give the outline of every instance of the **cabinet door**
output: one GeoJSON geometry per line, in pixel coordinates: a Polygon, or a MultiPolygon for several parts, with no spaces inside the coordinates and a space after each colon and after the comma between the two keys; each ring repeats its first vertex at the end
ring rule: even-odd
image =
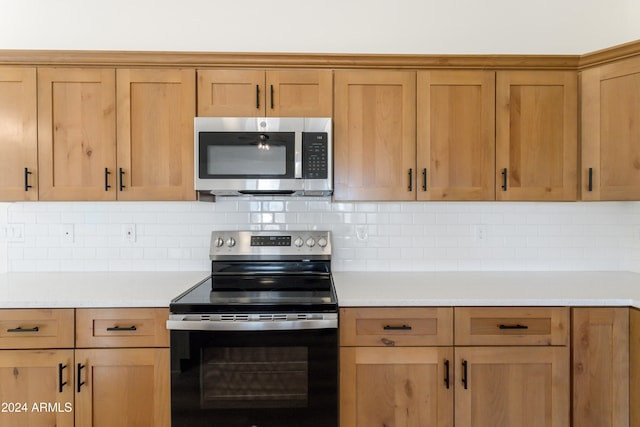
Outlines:
{"type": "Polygon", "coordinates": [[[52,426],[63,427],[74,427],[74,388],[73,350],[1,350],[0,355],[0,402],[2,406],[0,410],[0,426],[5,427],[48,427],[52,426]]]}
{"type": "Polygon", "coordinates": [[[506,71],[497,73],[496,104],[496,199],[501,200],[535,200],[544,201],[577,200],[577,73],[572,71],[506,71]]]}
{"type": "Polygon", "coordinates": [[[417,138],[418,200],[495,200],[494,180],[495,160],[495,73],[486,71],[425,71],[417,73],[417,138]]]}
{"type": "Polygon", "coordinates": [[[195,71],[186,69],[117,69],[118,133],[117,155],[118,159],[118,200],[195,200],[193,166],[193,123],[195,115],[195,71]]]}
{"type": "Polygon", "coordinates": [[[573,357],[572,365],[573,379],[573,413],[574,425],[584,427],[616,427],[629,426],[629,308],[576,308],[572,309],[573,321],[573,337],[572,341],[573,357]]]}
{"type": "Polygon", "coordinates": [[[197,112],[198,116],[247,117],[264,116],[266,111],[265,104],[265,72],[261,70],[198,70],[197,100],[198,104],[197,112]]]}
{"type": "Polygon", "coordinates": [[[451,362],[453,354],[452,347],[396,347],[390,348],[368,347],[342,347],[341,351],[340,364],[340,427],[398,426],[409,427],[453,427],[453,373],[446,368],[452,368],[451,362]]]}
{"type": "Polygon", "coordinates": [[[332,83],[332,70],[279,70],[266,72],[266,84],[265,88],[268,93],[267,97],[268,101],[266,112],[267,116],[282,117],[332,117],[332,102],[333,98],[332,83]]]}
{"type": "Polygon", "coordinates": [[[170,423],[170,373],[168,348],[134,348],[132,349],[98,349],[76,350],[76,363],[82,367],[78,381],[84,383],[76,393],[76,427],[110,427],[114,426],[157,427],[168,427],[170,423]]]}
{"type": "Polygon", "coordinates": [[[456,419],[456,427],[569,427],[569,400],[570,396],[569,371],[569,347],[457,347],[455,351],[456,367],[455,407],[456,419]]]}
{"type": "Polygon", "coordinates": [[[640,123],[638,119],[640,115],[640,57],[626,60],[581,72],[582,104],[582,146],[581,195],[583,200],[640,200],[640,123]]]}
{"type": "Polygon", "coordinates": [[[116,195],[115,188],[116,143],[115,136],[115,71],[111,69],[81,69],[43,68],[38,70],[38,132],[40,200],[115,200],[116,195]]]}
{"type": "MultiPolygon", "coordinates": [[[[629,357],[630,361],[630,381],[629,402],[640,402],[640,310],[636,308],[630,308],[630,353],[629,357]]],[[[630,407],[630,426],[640,426],[640,405],[633,403],[630,407]]]]}
{"type": "Polygon", "coordinates": [[[415,72],[393,71],[335,71],[334,170],[334,199],[339,200],[371,200],[390,201],[415,200],[415,140],[415,72]]]}
{"type": "Polygon", "coordinates": [[[0,70],[0,201],[11,201],[38,200],[37,139],[37,121],[36,68],[2,68],[0,70]]]}

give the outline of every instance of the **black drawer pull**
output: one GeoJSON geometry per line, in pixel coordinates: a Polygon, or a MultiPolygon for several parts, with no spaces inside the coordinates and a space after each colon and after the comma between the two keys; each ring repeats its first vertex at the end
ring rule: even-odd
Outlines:
{"type": "Polygon", "coordinates": [[[386,330],[400,330],[407,331],[412,330],[412,327],[407,325],[397,326],[386,325],[383,329],[386,330]]]}
{"type": "Polygon", "coordinates": [[[63,370],[68,367],[59,362],[58,366],[58,374],[59,380],[58,387],[59,393],[63,393],[63,387],[68,384],[65,380],[63,383],[63,370]]]}
{"type": "Polygon", "coordinates": [[[528,326],[519,324],[511,325],[500,324],[499,326],[498,324],[499,329],[504,330],[518,329],[525,330],[523,329],[528,329],[528,326]]]}
{"type": "Polygon", "coordinates": [[[7,329],[7,332],[9,333],[13,333],[32,332],[38,332],[40,327],[36,326],[32,328],[24,328],[20,327],[7,329]]]}
{"type": "Polygon", "coordinates": [[[116,327],[109,327],[108,326],[107,331],[136,331],[138,327],[134,326],[126,327],[114,326],[116,327]]]}
{"type": "Polygon", "coordinates": [[[80,380],[82,379],[81,378],[82,370],[87,366],[80,363],[78,363],[77,366],[77,392],[79,393],[81,390],[82,385],[85,385],[85,382],[80,380]]]}

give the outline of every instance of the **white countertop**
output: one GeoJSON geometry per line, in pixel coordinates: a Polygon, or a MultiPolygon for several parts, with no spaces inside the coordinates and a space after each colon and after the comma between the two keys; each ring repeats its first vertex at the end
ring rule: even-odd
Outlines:
{"type": "Polygon", "coordinates": [[[49,308],[126,307],[168,307],[171,300],[208,276],[211,272],[67,272],[55,272],[53,273],[14,273],[0,274],[0,308],[49,308]]]}
{"type": "MultiPolygon", "coordinates": [[[[569,306],[631,306],[640,308],[640,274],[627,272],[333,272],[339,306],[569,306]]],[[[211,273],[204,272],[160,272],[12,273],[0,274],[0,308],[164,307],[168,307],[171,300],[207,277],[211,273]]]]}
{"type": "Polygon", "coordinates": [[[362,272],[334,272],[333,276],[340,307],[357,306],[632,306],[640,309],[640,274],[627,272],[362,272]]]}

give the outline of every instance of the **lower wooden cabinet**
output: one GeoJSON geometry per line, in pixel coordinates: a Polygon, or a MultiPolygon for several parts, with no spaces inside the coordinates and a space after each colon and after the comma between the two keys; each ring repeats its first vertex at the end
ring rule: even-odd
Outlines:
{"type": "Polygon", "coordinates": [[[456,347],[455,354],[456,365],[455,412],[456,427],[564,427],[570,425],[570,392],[569,347],[476,347],[460,348],[456,347]]]}
{"type": "Polygon", "coordinates": [[[0,350],[0,427],[74,427],[74,374],[73,367],[74,353],[71,349],[10,350],[0,350]]]}
{"type": "Polygon", "coordinates": [[[601,307],[572,308],[573,326],[572,346],[573,402],[573,424],[577,427],[617,427],[638,426],[639,424],[629,424],[629,409],[639,406],[637,402],[630,406],[629,392],[630,382],[629,309],[625,307],[601,307]]]}
{"type": "Polygon", "coordinates": [[[569,309],[565,307],[546,308],[541,307],[445,308],[398,307],[394,308],[341,308],[340,395],[340,427],[347,427],[534,427],[570,427],[570,380],[569,309]]]}
{"type": "Polygon", "coordinates": [[[102,309],[0,310],[0,427],[170,427],[170,363],[168,331],[162,326],[168,315],[168,309],[102,309]],[[90,345],[95,348],[73,348],[75,330],[75,346],[81,347],[90,345]]]}
{"type": "Polygon", "coordinates": [[[450,368],[453,358],[453,347],[395,347],[388,348],[366,347],[348,347],[341,349],[340,383],[341,381],[340,425],[355,427],[385,426],[420,427],[444,427],[453,426],[453,380],[450,368]]]}
{"type": "Polygon", "coordinates": [[[108,427],[119,426],[142,427],[168,427],[170,423],[170,381],[169,348],[137,348],[119,349],[88,349],[76,350],[76,366],[80,366],[76,394],[76,426],[89,427],[108,427]]]}

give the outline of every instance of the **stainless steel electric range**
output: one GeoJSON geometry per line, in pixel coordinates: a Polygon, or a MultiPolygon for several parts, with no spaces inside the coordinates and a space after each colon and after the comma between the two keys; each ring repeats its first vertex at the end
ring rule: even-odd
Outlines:
{"type": "Polygon", "coordinates": [[[328,231],[263,232],[243,231],[212,232],[210,256],[212,263],[212,275],[172,301],[167,326],[171,331],[171,406],[173,427],[338,427],[338,317],[337,302],[331,274],[331,237],[328,231]]]}

